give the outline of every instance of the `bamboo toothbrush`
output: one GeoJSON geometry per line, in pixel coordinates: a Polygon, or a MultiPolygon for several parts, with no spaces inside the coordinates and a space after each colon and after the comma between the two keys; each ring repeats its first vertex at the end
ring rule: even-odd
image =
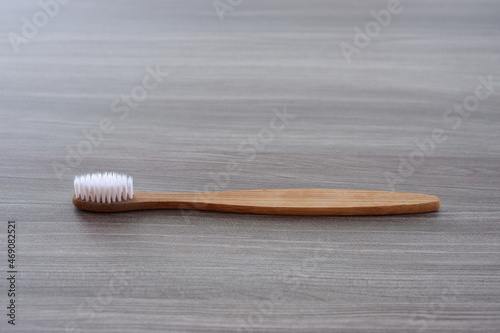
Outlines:
{"type": "Polygon", "coordinates": [[[133,177],[114,173],[98,173],[74,177],[75,194],[73,198],[73,204],[80,209],[99,212],[114,212],[149,209],[194,209],[225,212],[264,214],[295,215],[377,215],[419,213],[437,211],[440,205],[440,201],[438,197],[432,195],[398,192],[334,189],[284,189],[250,190],[195,193],[160,193],[133,191],[133,177]]]}

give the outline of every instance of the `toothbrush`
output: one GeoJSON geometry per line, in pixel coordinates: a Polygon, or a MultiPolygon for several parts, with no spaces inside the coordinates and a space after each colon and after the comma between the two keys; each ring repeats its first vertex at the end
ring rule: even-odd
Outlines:
{"type": "Polygon", "coordinates": [[[439,198],[433,195],[397,192],[336,189],[276,189],[229,191],[194,193],[161,193],[133,191],[133,178],[122,174],[110,173],[95,173],[75,177],[74,182],[75,193],[72,200],[74,205],[79,209],[98,212],[115,212],[150,209],[194,209],[224,212],[263,214],[292,215],[377,215],[419,213],[430,212],[438,210],[440,203],[439,198]]]}

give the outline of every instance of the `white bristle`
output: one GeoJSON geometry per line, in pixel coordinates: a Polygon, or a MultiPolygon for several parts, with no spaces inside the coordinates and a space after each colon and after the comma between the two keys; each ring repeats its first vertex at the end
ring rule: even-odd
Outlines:
{"type": "Polygon", "coordinates": [[[108,172],[104,173],[95,173],[75,177],[74,181],[75,197],[90,202],[105,203],[120,202],[120,201],[134,198],[133,197],[133,178],[122,174],[108,172]]]}

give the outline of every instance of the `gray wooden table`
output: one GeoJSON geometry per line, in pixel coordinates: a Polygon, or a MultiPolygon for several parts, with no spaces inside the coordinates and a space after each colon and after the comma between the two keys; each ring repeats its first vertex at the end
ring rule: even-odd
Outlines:
{"type": "Polygon", "coordinates": [[[496,1],[379,1],[217,0],[175,1],[49,1],[44,10],[36,0],[2,3],[0,26],[0,139],[1,299],[0,332],[496,332],[500,330],[500,144],[500,3],[496,1]],[[434,194],[442,199],[442,208],[437,213],[382,217],[292,217],[227,214],[197,211],[146,211],[105,215],[78,211],[71,205],[72,181],[75,174],[109,170],[133,175],[136,189],[174,192],[274,188],[341,188],[406,191],[434,194]],[[8,268],[8,221],[15,221],[15,269],[8,268]],[[8,324],[9,300],[15,299],[15,326],[8,324]],[[15,297],[8,296],[10,270],[15,270],[15,297]]]}

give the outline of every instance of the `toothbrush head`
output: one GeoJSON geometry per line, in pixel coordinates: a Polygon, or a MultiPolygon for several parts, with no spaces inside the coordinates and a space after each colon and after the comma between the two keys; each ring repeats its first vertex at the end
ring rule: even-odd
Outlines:
{"type": "Polygon", "coordinates": [[[75,177],[74,182],[75,198],[89,202],[104,203],[112,203],[133,198],[133,178],[126,175],[107,172],[103,173],[96,173],[78,176],[75,177]]]}

